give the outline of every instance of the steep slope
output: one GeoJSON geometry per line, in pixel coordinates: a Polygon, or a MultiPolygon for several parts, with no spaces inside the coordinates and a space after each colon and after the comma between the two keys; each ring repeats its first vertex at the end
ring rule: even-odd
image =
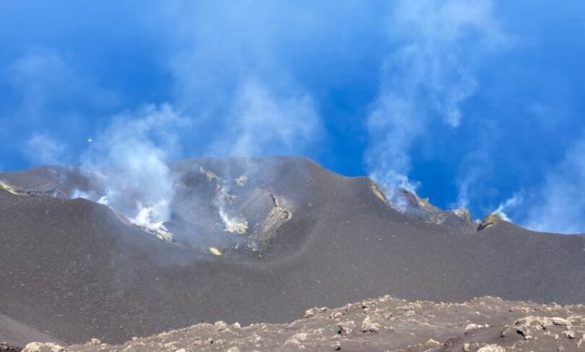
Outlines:
{"type": "Polygon", "coordinates": [[[123,216],[102,205],[82,199],[64,199],[77,189],[92,190],[93,181],[74,169],[44,169],[0,176],[13,190],[0,190],[0,282],[9,283],[0,287],[0,312],[28,325],[70,342],[82,342],[94,336],[109,342],[119,342],[204,321],[281,322],[300,316],[310,306],[339,306],[351,301],[388,294],[402,298],[458,301],[485,295],[540,302],[585,303],[585,238],[581,236],[559,236],[529,232],[505,222],[474,232],[414,219],[389,208],[376,192],[373,184],[366,178],[346,178],[331,173],[306,159],[288,158],[237,160],[191,160],[170,165],[176,174],[173,214],[166,226],[175,235],[174,242],[159,239],[127,221],[123,216]],[[248,223],[247,231],[229,231],[216,205],[228,193],[233,201],[223,204],[232,217],[245,219],[248,223]],[[244,187],[233,186],[241,176],[248,176],[244,187]],[[231,183],[219,182],[209,172],[231,183]]]}

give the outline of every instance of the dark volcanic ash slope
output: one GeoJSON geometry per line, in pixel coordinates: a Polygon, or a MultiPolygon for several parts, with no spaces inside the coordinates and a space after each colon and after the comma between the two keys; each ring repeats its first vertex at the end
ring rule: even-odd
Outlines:
{"type": "Polygon", "coordinates": [[[474,224],[434,210],[431,218],[442,225],[429,223],[426,216],[406,216],[388,207],[375,187],[367,178],[347,178],[332,174],[306,159],[288,158],[236,160],[193,160],[172,164],[176,192],[170,221],[164,225],[174,235],[174,242],[162,240],[136,226],[106,206],[82,199],[66,199],[76,191],[100,193],[105,186],[74,169],[50,168],[0,175],[4,182],[0,194],[0,313],[52,336],[71,342],[82,342],[94,336],[113,343],[206,321],[283,322],[302,315],[309,306],[338,306],[365,298],[389,294],[402,298],[459,301],[485,295],[540,302],[585,303],[585,236],[558,236],[530,232],[504,221],[476,232],[474,224]]]}
{"type": "Polygon", "coordinates": [[[46,342],[54,342],[61,343],[57,338],[50,336],[6,316],[0,314],[0,352],[11,352],[6,345],[2,346],[2,342],[7,341],[11,341],[11,344],[18,346],[25,346],[29,341],[46,342]]]}

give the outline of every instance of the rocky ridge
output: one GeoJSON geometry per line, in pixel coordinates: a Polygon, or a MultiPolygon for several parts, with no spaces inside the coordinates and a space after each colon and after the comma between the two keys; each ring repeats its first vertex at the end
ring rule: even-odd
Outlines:
{"type": "Polygon", "coordinates": [[[540,305],[523,302],[512,302],[490,297],[485,297],[461,303],[436,303],[428,301],[408,301],[386,296],[345,305],[337,309],[315,308],[307,310],[304,318],[287,324],[253,324],[246,326],[219,321],[212,324],[204,323],[143,338],[135,338],[121,345],[110,345],[94,339],[84,344],[58,348],[51,344],[32,343],[23,352],[92,352],[96,351],[121,352],[159,351],[178,352],[203,351],[364,351],[443,352],[452,351],[475,352],[537,351],[585,351],[585,306],[540,305]]]}

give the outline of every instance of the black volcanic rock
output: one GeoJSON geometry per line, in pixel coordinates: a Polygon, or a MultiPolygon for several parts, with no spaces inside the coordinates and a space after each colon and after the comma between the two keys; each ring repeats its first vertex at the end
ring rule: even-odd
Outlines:
{"type": "Polygon", "coordinates": [[[5,342],[0,342],[0,352],[21,352],[22,348],[9,344],[5,342]]]}
{"type": "Polygon", "coordinates": [[[400,199],[402,211],[405,215],[428,223],[440,225],[462,232],[475,232],[478,225],[474,222],[468,209],[463,208],[445,211],[440,209],[429,202],[429,200],[421,198],[411,191],[401,188],[396,193],[395,197],[400,199]]]}
{"type": "Polygon", "coordinates": [[[481,231],[487,228],[503,222],[505,221],[501,215],[495,212],[490,214],[484,219],[479,223],[477,230],[481,231]]]}
{"type": "Polygon", "coordinates": [[[103,186],[84,173],[72,168],[45,168],[0,175],[0,180],[11,186],[14,192],[0,189],[0,268],[0,313],[45,333],[68,342],[83,342],[95,337],[107,342],[120,343],[134,336],[144,336],[201,322],[221,320],[246,324],[254,322],[285,322],[300,316],[311,306],[340,306],[348,302],[388,294],[407,299],[460,301],[486,295],[540,302],[585,303],[585,237],[534,233],[503,221],[480,232],[450,225],[446,219],[440,225],[402,214],[390,208],[377,192],[374,184],[366,178],[347,178],[332,173],[303,158],[268,158],[263,159],[205,159],[184,161],[171,164],[177,190],[168,227],[176,236],[175,243],[161,240],[133,225],[120,214],[105,206],[83,199],[67,199],[77,190],[101,192],[103,186]],[[230,234],[214,206],[219,194],[228,198],[227,209],[248,222],[247,232],[230,234]],[[223,255],[210,253],[212,247],[223,255]]]}

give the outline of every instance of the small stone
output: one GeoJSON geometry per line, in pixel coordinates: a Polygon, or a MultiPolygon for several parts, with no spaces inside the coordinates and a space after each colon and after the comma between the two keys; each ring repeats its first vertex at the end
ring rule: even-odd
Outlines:
{"type": "Polygon", "coordinates": [[[311,308],[307,310],[306,310],[304,314],[305,319],[306,318],[309,318],[315,316],[316,314],[316,310],[315,308],[311,308]]]}
{"type": "Polygon", "coordinates": [[[465,352],[469,352],[470,350],[470,344],[468,343],[464,343],[463,347],[463,351],[465,352]]]}
{"type": "Polygon", "coordinates": [[[582,344],[585,344],[585,333],[583,333],[582,337],[577,343],[577,347],[580,348],[582,344]]]}
{"type": "MultiPolygon", "coordinates": [[[[286,346],[290,344],[295,345],[297,345],[300,349],[301,347],[299,346],[303,346],[300,344],[307,339],[308,335],[307,333],[297,333],[292,336],[287,340],[285,341],[284,346],[286,346]]],[[[304,346],[302,347],[303,349],[304,347],[304,346]]]]}
{"type": "Polygon", "coordinates": [[[237,347],[232,347],[228,349],[227,352],[240,352],[240,349],[237,347]]]}
{"type": "Polygon", "coordinates": [[[425,342],[424,346],[428,348],[437,348],[441,346],[441,343],[433,339],[430,339],[425,342]]]}
{"type": "Polygon", "coordinates": [[[477,324],[473,323],[466,325],[464,332],[467,333],[470,331],[476,330],[489,327],[489,325],[488,324],[484,325],[477,324]]]}
{"type": "Polygon", "coordinates": [[[565,319],[558,317],[554,317],[552,318],[551,319],[553,324],[556,325],[566,326],[571,325],[569,321],[565,319]]]}
{"type": "Polygon", "coordinates": [[[94,338],[90,339],[89,343],[92,345],[97,346],[97,345],[101,345],[102,342],[98,339],[97,338],[94,338]]]}
{"type": "Polygon", "coordinates": [[[311,308],[305,311],[305,315],[304,313],[305,318],[307,318],[315,316],[320,313],[324,312],[328,310],[328,308],[324,307],[313,307],[315,308],[311,308]]]}
{"type": "Polygon", "coordinates": [[[174,352],[185,352],[187,351],[183,348],[179,349],[178,349],[174,352]]]}
{"type": "Polygon", "coordinates": [[[362,325],[362,332],[366,333],[367,332],[378,333],[380,328],[380,325],[377,323],[372,322],[370,317],[369,315],[363,320],[362,325]]]}
{"type": "Polygon", "coordinates": [[[506,352],[506,349],[503,347],[496,344],[489,344],[491,345],[486,345],[477,350],[477,352],[506,352]]]}
{"type": "Polygon", "coordinates": [[[261,336],[256,333],[253,333],[250,337],[251,342],[256,343],[258,343],[262,341],[263,340],[261,336]]]}
{"type": "Polygon", "coordinates": [[[343,316],[344,314],[344,313],[340,311],[338,311],[334,312],[334,313],[330,315],[330,318],[336,320],[343,316]]]}
{"type": "Polygon", "coordinates": [[[356,325],[354,321],[350,320],[337,324],[338,329],[337,333],[342,336],[345,336],[351,334],[356,325]]]}
{"type": "Polygon", "coordinates": [[[217,331],[221,331],[226,329],[228,325],[223,321],[218,321],[214,323],[214,325],[217,331]]]}

